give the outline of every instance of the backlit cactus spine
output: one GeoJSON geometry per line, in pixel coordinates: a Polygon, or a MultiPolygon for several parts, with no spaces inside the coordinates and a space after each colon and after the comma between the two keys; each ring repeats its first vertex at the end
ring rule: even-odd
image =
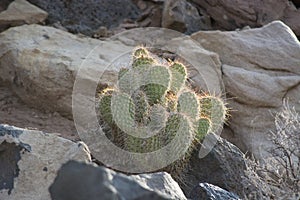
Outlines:
{"type": "MultiPolygon", "coordinates": [[[[187,76],[187,69],[182,63],[176,62],[169,63],[168,65],[161,64],[144,48],[139,47],[133,52],[132,59],[132,67],[119,70],[118,86],[112,90],[102,92],[100,96],[99,107],[100,116],[103,120],[112,130],[116,127],[118,131],[121,131],[123,141],[121,146],[128,151],[139,153],[144,153],[158,150],[169,144],[176,136],[176,134],[184,134],[188,137],[182,137],[189,141],[178,141],[178,147],[183,144],[190,144],[186,151],[184,158],[170,166],[171,172],[184,167],[197,141],[202,141],[207,133],[216,131],[225,119],[226,113],[226,108],[221,98],[213,96],[202,96],[196,93],[186,86],[187,76]],[[154,136],[143,138],[136,137],[127,133],[133,133],[139,131],[146,133],[156,133],[154,136]],[[184,131],[178,133],[180,122],[184,122],[185,126],[184,131]],[[115,98],[119,101],[114,102],[115,98]]],[[[176,153],[176,149],[170,153],[176,153]]]]}

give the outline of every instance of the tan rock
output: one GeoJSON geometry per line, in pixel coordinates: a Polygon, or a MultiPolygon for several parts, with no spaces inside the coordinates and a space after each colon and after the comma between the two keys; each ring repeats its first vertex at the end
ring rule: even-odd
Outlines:
{"type": "Polygon", "coordinates": [[[199,44],[188,37],[175,39],[171,41],[171,38],[183,35],[175,31],[167,34],[161,29],[136,29],[119,34],[110,39],[103,41],[87,38],[82,38],[63,31],[48,27],[36,25],[24,25],[26,26],[17,27],[10,29],[0,34],[0,81],[8,82],[12,86],[14,91],[25,103],[41,109],[56,111],[65,116],[72,117],[72,91],[76,76],[79,69],[84,69],[87,73],[85,79],[87,84],[96,83],[99,79],[101,84],[105,84],[112,85],[116,83],[118,70],[122,67],[126,67],[130,62],[131,51],[138,45],[145,44],[150,47],[155,44],[159,48],[166,48],[169,44],[169,50],[179,54],[195,67],[191,70],[190,77],[204,88],[211,87],[212,92],[220,93],[222,87],[220,63],[216,54],[205,50],[199,44]],[[211,77],[206,85],[203,78],[211,77]],[[201,70],[202,76],[197,70],[201,70]]]}
{"type": "Polygon", "coordinates": [[[48,13],[41,9],[31,4],[25,0],[16,0],[10,4],[6,10],[0,13],[0,27],[11,26],[18,26],[24,24],[31,24],[40,23],[44,21],[47,17],[48,13]]]}
{"type": "Polygon", "coordinates": [[[291,105],[295,105],[297,110],[300,111],[300,67],[300,43],[289,27],[281,22],[277,21],[260,28],[239,31],[225,32],[215,31],[195,33],[192,38],[196,40],[207,49],[218,53],[223,64],[222,69],[225,88],[229,98],[228,100],[229,106],[232,110],[229,126],[233,132],[233,136],[226,136],[243,150],[254,153],[256,157],[262,158],[267,154],[266,151],[270,145],[267,138],[268,132],[275,130],[274,118],[273,114],[278,111],[282,106],[282,99],[289,98],[291,105]]]}

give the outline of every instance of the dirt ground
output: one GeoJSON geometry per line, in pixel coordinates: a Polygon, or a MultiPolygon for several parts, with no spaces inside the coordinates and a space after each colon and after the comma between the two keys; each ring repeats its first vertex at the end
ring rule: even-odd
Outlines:
{"type": "Polygon", "coordinates": [[[74,123],[72,121],[61,116],[57,113],[50,113],[45,112],[29,107],[22,102],[8,87],[4,86],[0,86],[0,124],[6,124],[18,127],[27,129],[44,131],[44,132],[57,134],[63,137],[74,141],[78,141],[79,139],[74,123]]]}

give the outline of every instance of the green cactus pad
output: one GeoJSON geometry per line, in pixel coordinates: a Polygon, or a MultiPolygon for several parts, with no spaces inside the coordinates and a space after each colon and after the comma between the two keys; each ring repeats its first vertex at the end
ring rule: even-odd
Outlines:
{"type": "Polygon", "coordinates": [[[99,111],[100,115],[100,116],[107,124],[112,125],[113,123],[113,119],[111,111],[111,101],[113,90],[109,90],[105,89],[100,95],[100,100],[98,106],[99,111]]]}
{"type": "Polygon", "coordinates": [[[119,80],[130,70],[126,68],[125,68],[121,68],[118,74],[118,80],[119,80]]]}
{"type": "Polygon", "coordinates": [[[187,73],[186,68],[183,64],[179,63],[174,63],[169,67],[172,75],[171,83],[170,88],[170,90],[174,92],[175,94],[179,92],[183,87],[187,78],[187,73]]]}
{"type": "Polygon", "coordinates": [[[149,106],[146,95],[143,91],[139,90],[135,91],[132,98],[135,106],[135,121],[139,123],[146,123],[149,113],[150,106],[149,106]]]}
{"type": "Polygon", "coordinates": [[[193,92],[188,91],[181,94],[178,99],[178,108],[177,106],[178,112],[185,114],[193,120],[197,118],[199,114],[199,103],[197,95],[193,92]]]}
{"type": "Polygon", "coordinates": [[[156,62],[155,61],[153,58],[149,57],[145,57],[141,56],[143,57],[139,57],[133,60],[132,68],[133,67],[135,69],[144,69],[151,65],[152,65],[156,62]]]}
{"type": "Polygon", "coordinates": [[[158,103],[162,103],[164,97],[168,89],[170,84],[170,80],[171,76],[169,71],[167,67],[163,66],[154,66],[145,71],[145,84],[140,88],[146,93],[148,100],[149,104],[152,105],[158,103]]]}
{"type": "Polygon", "coordinates": [[[129,95],[130,95],[136,91],[140,86],[141,84],[141,80],[143,80],[143,73],[142,73],[144,70],[141,71],[136,69],[123,69],[123,70],[119,72],[118,87],[120,91],[128,94],[129,95]]]}
{"type": "Polygon", "coordinates": [[[134,57],[140,57],[145,56],[143,57],[148,57],[149,53],[148,53],[147,49],[143,48],[144,47],[140,47],[136,49],[133,54],[134,57]]]}
{"type": "Polygon", "coordinates": [[[207,134],[210,132],[212,125],[211,121],[210,119],[205,117],[202,117],[198,119],[196,123],[196,135],[198,140],[201,141],[205,136],[207,134]]]}
{"type": "Polygon", "coordinates": [[[130,132],[135,131],[135,107],[133,101],[129,95],[124,93],[117,93],[111,97],[111,111],[113,119],[115,123],[120,129],[126,133],[130,132]]]}
{"type": "Polygon", "coordinates": [[[156,104],[151,107],[151,108],[149,116],[150,116],[150,120],[147,125],[148,129],[151,133],[156,133],[163,129],[166,125],[167,118],[167,114],[165,109],[162,105],[158,104],[156,104]]]}
{"type": "Polygon", "coordinates": [[[226,113],[227,111],[223,101],[221,100],[223,99],[213,96],[204,96],[199,99],[201,107],[200,117],[205,117],[210,119],[212,124],[211,129],[212,132],[214,132],[218,130],[223,124],[226,117],[226,113]]]}

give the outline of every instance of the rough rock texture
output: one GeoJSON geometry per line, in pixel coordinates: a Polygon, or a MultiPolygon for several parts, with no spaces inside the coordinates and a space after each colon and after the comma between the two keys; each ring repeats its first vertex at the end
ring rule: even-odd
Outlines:
{"type": "Polygon", "coordinates": [[[240,198],[236,195],[221,188],[217,186],[211,185],[213,184],[203,183],[199,183],[192,191],[190,197],[190,199],[195,200],[200,200],[198,199],[205,200],[239,200],[240,198]]]}
{"type": "Polygon", "coordinates": [[[0,13],[0,31],[12,26],[18,26],[24,24],[31,24],[40,23],[44,21],[47,17],[48,13],[41,9],[29,3],[25,0],[15,0],[10,4],[6,10],[0,13]]]}
{"type": "Polygon", "coordinates": [[[135,19],[138,17],[139,11],[137,7],[129,0],[83,0],[70,1],[52,0],[28,0],[32,3],[47,11],[49,15],[47,22],[51,24],[59,22],[72,33],[82,33],[87,35],[92,36],[97,29],[101,26],[105,26],[108,28],[117,27],[125,18],[131,19],[135,19]]]}
{"type": "Polygon", "coordinates": [[[147,200],[182,199],[182,200],[186,199],[178,185],[168,174],[164,173],[148,174],[149,175],[126,176],[103,167],[98,167],[73,161],[71,161],[62,166],[62,167],[58,172],[58,174],[54,182],[49,189],[52,198],[58,200],[80,200],[84,199],[95,200],[101,199],[106,200],[116,199],[137,200],[147,200]]]}
{"type": "MultiPolygon", "coordinates": [[[[102,41],[86,38],[81,38],[57,29],[35,25],[26,25],[10,29],[0,34],[0,81],[8,83],[12,86],[17,95],[25,102],[40,109],[47,109],[52,111],[56,111],[65,116],[71,117],[71,96],[75,79],[77,72],[81,65],[88,71],[87,85],[91,79],[95,81],[95,74],[102,74],[101,83],[111,84],[116,83],[118,70],[122,67],[130,62],[130,53],[134,47],[146,43],[149,47],[152,43],[160,43],[160,48],[164,48],[168,47],[177,53],[181,54],[188,62],[193,64],[194,68],[190,68],[190,77],[195,85],[209,86],[213,92],[220,93],[222,89],[221,70],[220,62],[217,55],[204,49],[196,42],[192,41],[189,37],[183,38],[176,38],[171,41],[172,35],[165,35],[161,30],[147,29],[136,29],[117,36],[110,40],[102,41]],[[108,65],[117,59],[118,62],[111,66],[108,65]],[[202,79],[209,77],[206,81],[202,79]]],[[[178,37],[177,31],[174,35],[178,37]]]]}
{"type": "Polygon", "coordinates": [[[186,198],[183,193],[179,186],[173,179],[170,174],[169,174],[165,172],[159,172],[155,173],[145,174],[135,175],[131,175],[130,177],[143,187],[149,190],[152,190],[158,193],[161,193],[167,196],[172,199],[186,199],[186,198]]]}
{"type": "Polygon", "coordinates": [[[5,125],[0,125],[0,169],[1,173],[0,178],[0,199],[7,200],[21,199],[24,200],[50,200],[50,194],[47,189],[55,178],[57,172],[61,165],[69,160],[75,160],[85,162],[91,162],[89,151],[84,143],[75,143],[66,139],[38,131],[27,130],[5,125]]]}
{"type": "MultiPolygon", "coordinates": [[[[0,64],[0,80],[10,84],[18,96],[26,103],[40,109],[45,109],[59,112],[65,116],[71,117],[71,96],[77,71],[83,63],[92,75],[97,70],[102,75],[109,62],[119,55],[132,49],[119,42],[104,42],[97,40],[86,38],[81,38],[66,32],[52,28],[35,25],[25,25],[10,29],[0,34],[0,44],[1,48],[0,53],[1,57],[0,64]],[[85,58],[89,55],[88,59],[85,58]]],[[[112,81],[114,76],[107,73],[108,78],[102,77],[103,81],[107,80],[112,81]]]]}
{"type": "Polygon", "coordinates": [[[257,158],[261,159],[267,154],[266,149],[270,147],[267,137],[267,133],[275,129],[273,113],[278,111],[282,106],[282,100],[288,97],[290,105],[296,105],[296,110],[300,111],[299,101],[300,97],[300,44],[296,37],[292,32],[291,29],[281,22],[275,21],[261,28],[240,31],[226,32],[215,31],[209,32],[199,32],[191,36],[207,49],[218,53],[223,64],[222,68],[225,87],[229,98],[228,100],[229,106],[232,110],[229,125],[233,135],[227,137],[245,152],[247,151],[254,154],[257,158]]]}
{"type": "Polygon", "coordinates": [[[287,0],[276,1],[262,0],[254,0],[250,1],[244,0],[240,0],[234,1],[234,3],[230,0],[216,0],[212,1],[206,0],[191,0],[195,3],[202,9],[212,18],[213,22],[213,29],[218,29],[233,30],[237,28],[241,28],[245,26],[256,27],[260,26],[265,25],[270,22],[276,20],[282,20],[286,23],[291,27],[293,27],[293,29],[298,36],[300,36],[299,28],[300,24],[299,17],[299,8],[297,12],[297,10],[291,2],[287,0]]]}
{"type": "Polygon", "coordinates": [[[142,11],[142,12],[138,19],[137,20],[139,27],[161,27],[162,15],[164,5],[164,1],[158,1],[132,0],[142,11]]]}
{"type": "Polygon", "coordinates": [[[200,16],[196,7],[195,7],[190,3],[184,0],[167,0],[164,2],[164,6],[162,18],[162,27],[167,28],[168,28],[189,34],[195,32],[199,30],[201,30],[201,20],[200,16]]]}
{"type": "Polygon", "coordinates": [[[198,156],[198,153],[200,146],[193,152],[192,157],[190,162],[190,166],[189,170],[182,175],[184,181],[181,187],[189,199],[193,194],[192,190],[197,186],[198,186],[199,182],[208,183],[218,186],[224,189],[242,196],[251,192],[259,190],[260,189],[255,187],[255,183],[250,179],[244,171],[246,169],[247,163],[244,158],[244,154],[235,146],[226,140],[218,137],[218,142],[209,153],[206,157],[200,159],[198,156]],[[243,180],[247,180],[247,186],[243,185],[243,180]]]}

